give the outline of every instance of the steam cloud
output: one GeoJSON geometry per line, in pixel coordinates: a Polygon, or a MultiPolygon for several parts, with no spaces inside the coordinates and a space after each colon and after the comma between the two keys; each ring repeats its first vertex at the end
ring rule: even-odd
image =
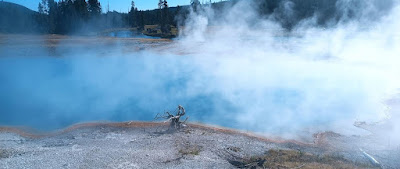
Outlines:
{"type": "MultiPolygon", "coordinates": [[[[207,8],[197,13],[191,13],[181,37],[164,50],[156,51],[149,49],[134,53],[123,52],[122,44],[110,47],[104,46],[105,50],[85,49],[65,52],[59,48],[60,58],[49,57],[45,49],[37,49],[38,57],[14,57],[12,52],[1,52],[0,57],[0,90],[1,124],[16,125],[26,125],[42,128],[61,128],[76,122],[95,120],[112,120],[116,121],[137,120],[151,120],[154,115],[167,109],[172,109],[179,104],[184,105],[192,121],[197,121],[285,137],[292,137],[294,133],[305,130],[311,132],[331,130],[345,134],[353,134],[360,131],[351,125],[356,121],[385,122],[392,126],[386,131],[395,139],[400,127],[396,124],[400,116],[397,109],[389,108],[385,101],[396,96],[400,85],[399,75],[400,37],[400,21],[400,12],[399,1],[394,1],[384,13],[378,1],[372,0],[364,1],[355,9],[352,0],[342,0],[337,3],[336,7],[344,11],[351,11],[358,18],[351,20],[345,17],[337,24],[327,27],[318,27],[316,22],[318,15],[304,20],[289,32],[285,31],[276,21],[277,13],[270,14],[269,19],[261,18],[255,11],[253,1],[240,1],[217,16],[211,9],[207,8]]],[[[292,10],[293,4],[289,1],[285,1],[278,10],[284,10],[287,15],[296,15],[292,10]]]]}

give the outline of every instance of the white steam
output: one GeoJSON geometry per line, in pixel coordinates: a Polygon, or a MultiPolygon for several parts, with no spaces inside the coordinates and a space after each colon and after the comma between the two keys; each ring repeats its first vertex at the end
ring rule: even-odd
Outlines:
{"type": "MultiPolygon", "coordinates": [[[[82,48],[67,52],[62,49],[55,50],[63,57],[12,57],[13,53],[5,52],[0,54],[0,78],[3,82],[0,87],[1,122],[13,125],[22,124],[42,127],[63,127],[72,123],[90,120],[151,120],[154,115],[166,109],[172,109],[180,103],[186,108],[191,120],[286,137],[293,137],[300,131],[308,130],[311,132],[331,130],[345,134],[353,134],[357,129],[351,125],[356,121],[376,122],[386,120],[392,127],[387,130],[390,135],[398,140],[399,127],[397,123],[400,116],[398,110],[389,111],[385,102],[397,95],[400,82],[398,76],[400,72],[400,21],[400,9],[397,1],[389,13],[378,19],[369,22],[376,0],[365,1],[363,10],[357,9],[360,13],[357,20],[343,22],[328,28],[317,27],[315,20],[317,16],[304,20],[289,33],[271,18],[278,18],[275,13],[263,20],[255,11],[252,1],[241,1],[228,9],[218,18],[209,7],[197,13],[191,13],[180,38],[167,46],[153,50],[146,48],[143,52],[126,53],[126,44],[101,44],[93,49],[82,48]]],[[[278,8],[285,11],[287,15],[297,15],[292,11],[294,3],[287,1],[278,8]]],[[[343,0],[337,6],[352,2],[343,0]]],[[[50,55],[39,50],[38,55],[50,55]]]]}
{"type": "MultiPolygon", "coordinates": [[[[400,9],[397,0],[389,13],[381,18],[372,18],[383,13],[376,8],[378,2],[371,0],[358,4],[360,8],[350,9],[355,1],[339,1],[336,6],[347,15],[347,11],[357,12],[357,18],[349,22],[346,16],[342,18],[344,21],[330,28],[320,28],[315,25],[315,17],[303,21],[289,33],[285,33],[278,24],[271,20],[260,19],[254,11],[254,4],[248,1],[241,1],[224,13],[225,18],[214,18],[212,13],[204,12],[194,16],[188,23],[189,31],[179,42],[179,48],[184,48],[184,51],[193,51],[195,56],[193,61],[211,77],[205,85],[202,79],[195,79],[190,83],[203,84],[196,90],[192,90],[200,93],[205,91],[218,93],[230,103],[237,107],[236,112],[216,112],[212,115],[219,116],[229,114],[242,129],[277,134],[292,133],[308,128],[312,131],[331,130],[347,134],[354,134],[353,122],[358,121],[376,122],[384,120],[391,116],[398,119],[398,112],[389,112],[384,101],[397,95],[400,84],[399,77],[400,67],[396,64],[400,63],[400,22],[395,18],[400,18],[400,9]]],[[[280,6],[278,10],[283,10],[286,15],[295,15],[292,10],[294,3],[285,0],[280,6]]],[[[400,131],[390,132],[394,135],[400,131]]],[[[271,17],[276,17],[274,12],[271,17]]]]}

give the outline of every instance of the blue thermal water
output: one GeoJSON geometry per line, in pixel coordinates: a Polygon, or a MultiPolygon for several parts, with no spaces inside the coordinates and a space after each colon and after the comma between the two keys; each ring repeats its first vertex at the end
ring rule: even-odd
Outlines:
{"type": "Polygon", "coordinates": [[[244,89],[234,89],[239,98],[233,98],[218,89],[210,90],[219,78],[190,62],[192,57],[186,56],[159,56],[147,53],[129,56],[96,57],[92,56],[40,57],[0,57],[0,108],[0,125],[8,125],[27,126],[47,130],[62,128],[79,122],[92,121],[123,121],[136,120],[151,121],[157,113],[161,113],[165,110],[173,111],[178,104],[184,105],[192,121],[196,121],[241,129],[258,129],[270,124],[271,129],[283,128],[288,123],[283,120],[281,125],[279,121],[286,118],[290,120],[296,119],[296,123],[311,125],[325,123],[339,116],[345,116],[352,117],[352,114],[344,114],[355,110],[354,106],[343,102],[327,105],[316,104],[310,107],[306,107],[307,111],[321,112],[330,111],[313,117],[292,117],[295,111],[303,112],[305,95],[303,90],[281,87],[268,87],[261,92],[244,89]],[[256,113],[264,113],[261,120],[259,114],[253,116],[258,118],[257,123],[247,126],[237,121],[241,114],[249,113],[252,117],[252,110],[256,113]],[[198,86],[198,78],[202,79],[203,85],[198,86]],[[346,112],[338,114],[330,112],[346,112]]]}

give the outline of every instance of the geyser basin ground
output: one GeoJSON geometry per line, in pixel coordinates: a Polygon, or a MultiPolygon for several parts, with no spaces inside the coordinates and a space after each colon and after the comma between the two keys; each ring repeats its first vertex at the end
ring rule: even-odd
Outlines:
{"type": "Polygon", "coordinates": [[[169,125],[161,123],[125,122],[127,123],[100,123],[80,124],[58,132],[37,135],[20,130],[9,128],[0,128],[0,166],[7,168],[119,168],[206,168],[265,167],[272,168],[283,167],[294,168],[300,166],[304,168],[398,168],[400,165],[398,161],[399,152],[394,150],[380,151],[368,148],[364,152],[374,153],[380,164],[376,165],[358,148],[361,144],[368,144],[373,143],[374,138],[346,137],[330,132],[317,134],[313,143],[302,143],[294,141],[271,140],[240,132],[195,124],[191,124],[186,128],[178,132],[165,132],[169,125]]]}
{"type": "MultiPolygon", "coordinates": [[[[79,122],[94,121],[126,121],[131,120],[150,121],[158,113],[175,108],[179,104],[185,105],[190,121],[196,121],[287,138],[305,138],[309,143],[313,133],[318,133],[315,146],[322,144],[328,148],[309,152],[316,155],[326,152],[337,153],[349,160],[368,164],[368,160],[359,149],[360,147],[385,165],[398,168],[397,160],[399,156],[396,113],[396,101],[391,105],[385,103],[386,90],[397,88],[397,80],[393,78],[398,70],[387,65],[394,63],[387,60],[380,61],[375,58],[331,58],[336,51],[325,53],[311,47],[321,40],[316,37],[303,39],[287,37],[283,43],[281,38],[269,37],[267,41],[277,42],[269,47],[254,46],[254,39],[239,41],[231,41],[229,46],[217,45],[221,41],[195,42],[128,38],[124,39],[56,36],[0,36],[0,93],[0,124],[10,126],[26,126],[48,131],[63,128],[79,122]],[[384,108],[389,105],[394,118],[386,121],[386,125],[360,126],[373,132],[360,135],[361,130],[352,125],[357,120],[384,121],[388,112],[384,108]],[[340,134],[330,133],[324,134],[324,131],[333,131],[340,134]],[[297,42],[301,39],[308,43],[297,42]],[[327,136],[330,140],[324,141],[327,136]]],[[[81,134],[81,129],[74,131],[79,134],[65,137],[63,133],[31,140],[5,132],[2,143],[5,147],[2,160],[7,165],[14,165],[14,160],[27,159],[23,154],[36,155],[45,152],[37,158],[44,158],[58,154],[62,157],[69,154],[85,142],[99,141],[98,145],[108,145],[106,136],[128,132],[121,128],[106,129],[103,134],[95,135],[103,130],[97,127],[89,129],[93,135],[81,134]],[[45,145],[46,141],[52,146],[54,150],[45,145]],[[24,146],[32,146],[30,150],[24,146]],[[40,147],[39,151],[32,151],[40,147]]],[[[152,138],[156,141],[166,140],[154,138],[156,133],[154,127],[150,132],[136,133],[143,128],[130,128],[133,132],[118,138],[120,142],[115,143],[116,149],[105,149],[115,153],[125,148],[126,137],[143,136],[145,142],[152,138]]],[[[194,151],[186,153],[177,147],[167,150],[179,162],[179,154],[194,155],[199,153],[202,158],[210,155],[217,156],[222,150],[229,149],[230,142],[223,142],[218,149],[200,149],[207,153],[202,155],[194,145],[194,151]]],[[[83,155],[77,157],[78,162],[67,162],[76,165],[84,163],[103,165],[102,163],[79,161],[85,156],[96,158],[96,152],[103,149],[91,145],[77,150],[83,155]]],[[[267,146],[257,149],[248,145],[237,146],[241,149],[249,149],[247,153],[261,156],[270,149],[267,142],[258,142],[267,146]]],[[[176,133],[178,137],[188,138],[189,145],[199,138],[202,147],[215,143],[201,137],[194,136],[189,133],[176,133]]],[[[221,167],[233,167],[223,154],[220,158],[221,167]]],[[[233,139],[237,135],[231,135],[229,139],[242,144],[248,143],[248,138],[240,141],[233,139]]],[[[342,55],[357,56],[362,54],[350,52],[342,49],[342,55]]],[[[165,135],[171,144],[178,142],[172,135],[165,135]]],[[[127,153],[121,156],[130,157],[147,158],[127,153]]],[[[296,149],[291,144],[277,148],[296,149]]],[[[387,49],[385,57],[397,53],[387,49]]],[[[137,164],[121,161],[128,166],[137,164]]],[[[244,157],[238,162],[247,163],[244,157]]],[[[116,164],[110,158],[109,164],[116,164]]],[[[217,138],[219,133],[211,136],[217,138]]],[[[194,131],[202,134],[202,130],[194,131]]],[[[360,42],[356,39],[350,42],[360,42]]]]}

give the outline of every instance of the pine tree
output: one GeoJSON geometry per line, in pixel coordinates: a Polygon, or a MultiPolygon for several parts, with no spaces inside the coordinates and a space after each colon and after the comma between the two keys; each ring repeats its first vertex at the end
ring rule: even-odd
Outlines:
{"type": "Polygon", "coordinates": [[[192,9],[196,12],[197,12],[201,5],[200,1],[198,0],[191,0],[190,4],[191,4],[192,9]]]}
{"type": "Polygon", "coordinates": [[[101,13],[101,5],[99,1],[97,0],[88,0],[88,9],[90,10],[88,10],[91,17],[95,16],[99,16],[101,13]]]}
{"type": "Polygon", "coordinates": [[[137,21],[137,8],[135,7],[135,3],[133,0],[131,3],[131,8],[128,15],[129,20],[128,18],[129,25],[133,27],[138,26],[137,21]]]}
{"type": "Polygon", "coordinates": [[[39,13],[44,15],[41,19],[41,21],[47,28],[46,32],[51,33],[55,33],[57,21],[57,3],[53,0],[42,0],[39,4],[38,9],[39,13]]]}
{"type": "Polygon", "coordinates": [[[169,33],[170,31],[170,27],[168,23],[169,23],[168,18],[169,20],[169,11],[168,7],[169,8],[167,0],[161,0],[159,1],[160,19],[161,29],[162,33],[169,33]]]}
{"type": "Polygon", "coordinates": [[[39,13],[44,14],[48,14],[49,10],[48,4],[48,0],[43,0],[40,2],[39,3],[38,9],[39,13]]]}
{"type": "Polygon", "coordinates": [[[88,18],[89,13],[88,12],[88,5],[85,0],[76,0],[73,2],[75,10],[76,11],[79,18],[85,20],[89,19],[88,18]]]}

